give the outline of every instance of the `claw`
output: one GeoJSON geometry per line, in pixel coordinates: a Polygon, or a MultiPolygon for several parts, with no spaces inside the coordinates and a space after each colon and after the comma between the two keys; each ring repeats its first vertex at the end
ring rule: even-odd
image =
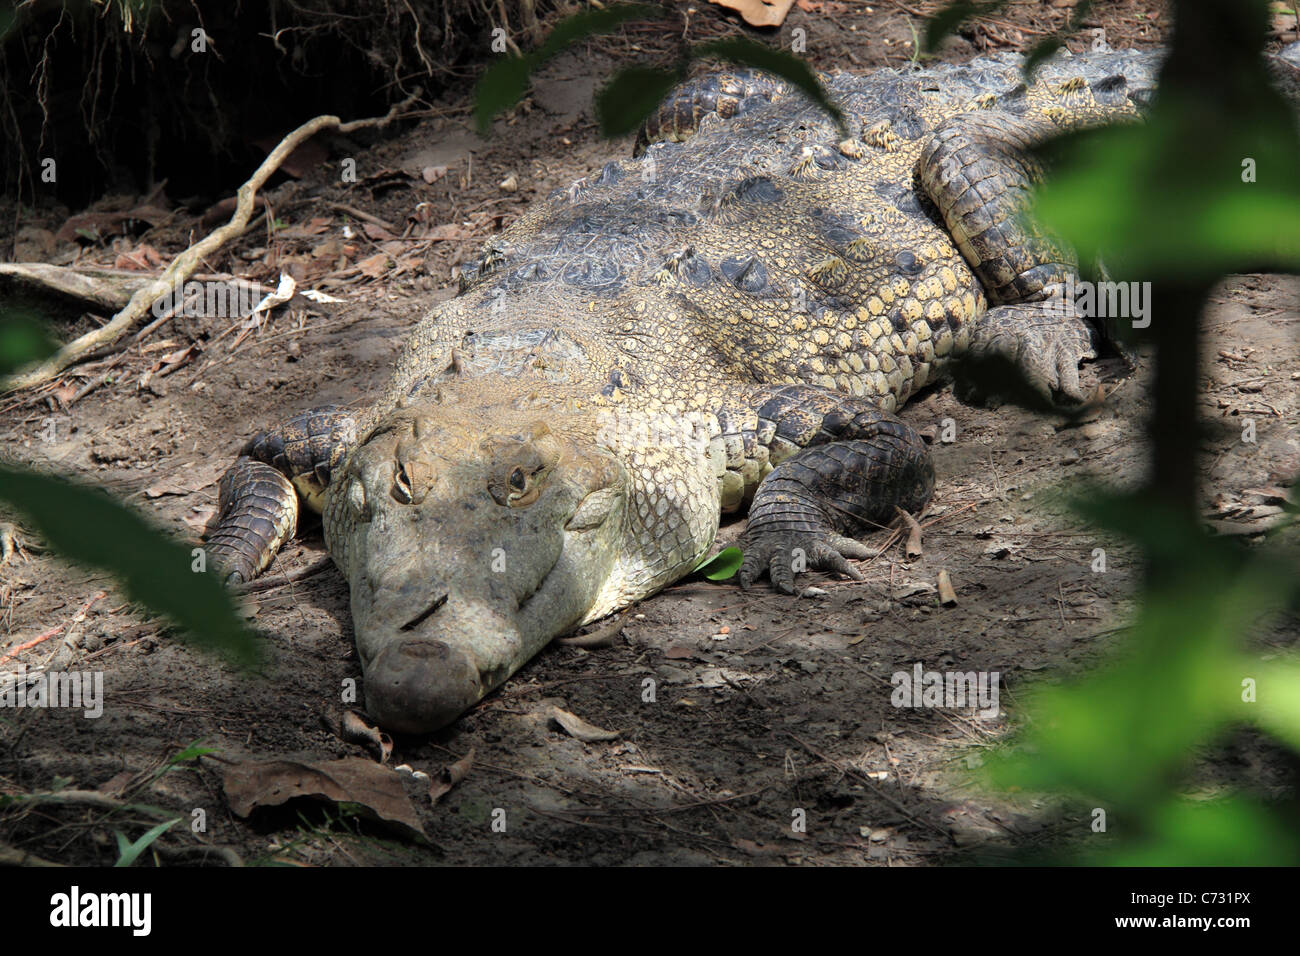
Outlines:
{"type": "Polygon", "coordinates": [[[745,555],[738,577],[741,587],[748,589],[766,570],[775,590],[792,596],[795,592],[795,574],[811,569],[833,572],[853,580],[863,580],[863,575],[847,558],[868,558],[873,553],[865,545],[851,538],[828,532],[768,532],[750,539],[742,539],[742,549],[745,555]],[[800,552],[803,556],[797,568],[795,558],[800,552]]]}
{"type": "MultiPolygon", "coordinates": [[[[1021,303],[997,307],[985,315],[970,348],[970,357],[975,359],[999,357],[1017,368],[1021,378],[1032,394],[1050,407],[1065,404],[1080,404],[1089,400],[1092,391],[1081,384],[1079,363],[1097,357],[1086,322],[1072,316],[1042,315],[1040,303],[1021,303]]],[[[983,392],[988,383],[967,383],[962,398],[978,400],[996,397],[983,392]]]]}

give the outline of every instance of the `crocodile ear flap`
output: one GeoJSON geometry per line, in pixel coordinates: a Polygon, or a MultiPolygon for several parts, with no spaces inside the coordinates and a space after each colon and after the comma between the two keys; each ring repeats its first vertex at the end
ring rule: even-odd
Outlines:
{"type": "Polygon", "coordinates": [[[609,516],[615,505],[622,498],[622,489],[614,487],[604,487],[591,492],[582,500],[574,513],[565,526],[565,530],[578,532],[590,530],[601,525],[609,516]]]}

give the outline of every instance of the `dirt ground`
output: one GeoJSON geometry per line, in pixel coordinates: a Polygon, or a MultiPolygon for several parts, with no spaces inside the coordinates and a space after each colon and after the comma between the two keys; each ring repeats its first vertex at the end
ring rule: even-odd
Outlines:
{"type": "MultiPolygon", "coordinates": [[[[157,842],[167,862],[202,844],[232,849],[244,862],[498,864],[934,864],[970,848],[1019,846],[1080,821],[1047,815],[1041,798],[982,794],[967,773],[1015,723],[1023,688],[1040,675],[1076,672],[1120,639],[1137,579],[1127,546],[1073,520],[1053,492],[1088,477],[1122,485],[1139,477],[1150,368],[1123,379],[1114,360],[1093,366],[1115,388],[1093,420],[1072,425],[1012,408],[967,408],[948,389],[928,390],[901,413],[909,423],[936,431],[937,495],[925,518],[924,555],[909,562],[898,541],[862,567],[864,583],[809,576],[820,592],[797,598],[690,579],[628,611],[612,647],[551,647],[452,727],[427,739],[398,739],[390,761],[435,775],[473,750],[472,768],[434,807],[410,778],[427,846],[343,813],[299,805],[237,818],[222,791],[221,761],[291,759],[310,763],[369,754],[333,733],[346,680],[360,681],[343,578],[327,561],[319,530],[311,528],[287,547],[246,607],[271,647],[266,672],[252,678],[185,647],[123,602],[107,578],[67,567],[35,546],[0,571],[0,657],[60,623],[69,628],[4,665],[103,671],[107,707],[99,720],[60,710],[0,711],[0,795],[68,788],[95,791],[207,820],[202,833],[181,826],[157,842]],[[1000,715],[985,720],[969,709],[895,709],[890,676],[920,663],[929,671],[998,671],[1003,682],[1000,715]],[[583,743],[550,720],[555,705],[619,737],[583,743]],[[218,753],[161,773],[163,762],[198,740],[218,753]],[[934,593],[939,571],[950,573],[957,603],[944,607],[934,593]],[[1094,548],[1107,550],[1107,572],[1093,571],[1094,548]]],[[[528,203],[631,148],[598,139],[589,104],[598,79],[636,53],[637,34],[558,58],[540,74],[532,98],[484,139],[468,131],[469,87],[447,91],[419,124],[377,142],[332,140],[331,157],[359,156],[359,184],[337,185],[323,166],[268,191],[281,230],[260,225],[207,266],[272,285],[284,268],[344,302],[296,307],[250,335],[219,318],[176,318],[121,355],[103,356],[37,395],[0,399],[4,453],[105,485],[176,533],[196,541],[216,505],[216,480],[249,434],[288,413],[325,402],[362,405],[377,391],[412,322],[433,302],[453,294],[455,267],[528,203]],[[358,209],[402,232],[408,221],[445,227],[416,243],[365,231],[358,209]],[[393,261],[374,277],[355,265],[381,252],[393,261]],[[55,442],[40,439],[53,418],[55,442]]],[[[1299,280],[1269,275],[1234,277],[1215,292],[1203,414],[1216,428],[1206,447],[1207,518],[1231,533],[1257,535],[1270,511],[1252,490],[1290,482],[1300,470],[1299,280]],[[1241,441],[1244,419],[1255,420],[1257,443],[1241,441]]],[[[908,61],[923,5],[824,3],[795,7],[786,28],[805,27],[816,66],[862,69],[908,61]]],[[[0,844],[63,862],[112,863],[114,828],[138,836],[153,820],[75,804],[0,816],[0,844]]],[[[147,245],[170,257],[202,230],[188,214],[141,235],[82,249],[26,233],[43,260],[110,263],[147,245]]],[[[1024,48],[1069,11],[1020,3],[945,50],[944,58],[966,59],[984,49],[1024,48]]],[[[1157,43],[1167,26],[1156,4],[1104,5],[1103,23],[1114,46],[1157,43]]],[[[739,32],[733,21],[712,7],[697,12],[699,36],[739,32]]],[[[39,211],[27,225],[57,231],[61,216],[39,211]]],[[[92,320],[73,315],[66,335],[90,329],[92,320]]],[[[725,525],[722,544],[744,527],[725,525]]]]}

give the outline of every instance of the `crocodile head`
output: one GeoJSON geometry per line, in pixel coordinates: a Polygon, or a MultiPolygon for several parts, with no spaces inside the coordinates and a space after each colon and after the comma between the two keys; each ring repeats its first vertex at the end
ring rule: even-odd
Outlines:
{"type": "Polygon", "coordinates": [[[356,641],[364,672],[367,710],[383,727],[400,732],[427,732],[445,725],[501,683],[549,640],[595,615],[600,593],[615,573],[622,542],[628,479],[620,460],[553,413],[427,405],[391,412],[351,455],[325,501],[324,530],[331,554],[349,580],[356,641]]]}

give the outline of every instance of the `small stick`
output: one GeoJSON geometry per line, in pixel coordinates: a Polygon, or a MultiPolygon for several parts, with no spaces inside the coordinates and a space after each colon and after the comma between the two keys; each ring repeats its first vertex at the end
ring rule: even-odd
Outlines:
{"type": "Polygon", "coordinates": [[[555,639],[554,643],[570,647],[576,647],[588,649],[613,645],[618,634],[625,624],[621,615],[612,621],[587,634],[555,639]]]}
{"type": "Polygon", "coordinates": [[[238,593],[252,593],[268,590],[288,584],[316,574],[326,569],[332,561],[331,557],[327,555],[310,564],[294,569],[277,577],[269,576],[241,585],[235,589],[238,593]]]}
{"type": "Polygon", "coordinates": [[[51,628],[37,637],[20,645],[0,659],[0,665],[14,659],[23,652],[39,645],[58,635],[66,626],[82,622],[90,607],[97,601],[106,596],[106,591],[99,591],[67,622],[51,628]]]}
{"type": "Polygon", "coordinates": [[[215,252],[229,240],[243,233],[252,216],[257,191],[299,145],[324,129],[335,129],[344,133],[371,126],[386,125],[419,96],[421,91],[417,89],[408,99],[394,106],[385,117],[343,122],[337,116],[325,115],[315,117],[288,134],[271,152],[253,174],[237,191],[236,210],[229,221],[178,255],[160,276],[136,291],[125,307],[106,324],[65,345],[52,357],[0,383],[0,388],[6,391],[36,387],[46,383],[90,352],[115,341],[148,311],[154,301],[168,294],[176,283],[184,282],[204,258],[215,252]]]}
{"type": "Polygon", "coordinates": [[[398,231],[397,227],[383,219],[346,204],[335,202],[327,202],[326,205],[361,220],[383,228],[390,233],[396,234],[398,231]]]}

